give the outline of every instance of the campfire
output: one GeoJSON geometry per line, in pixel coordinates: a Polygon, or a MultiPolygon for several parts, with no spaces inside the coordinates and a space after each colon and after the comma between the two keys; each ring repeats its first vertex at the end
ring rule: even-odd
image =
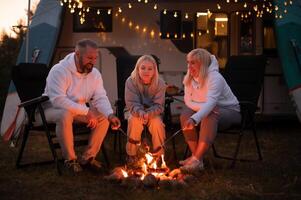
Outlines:
{"type": "Polygon", "coordinates": [[[182,173],[180,169],[175,169],[171,171],[167,166],[164,158],[164,154],[159,156],[150,152],[149,147],[145,142],[139,146],[137,154],[137,161],[124,166],[116,167],[109,176],[105,176],[104,178],[109,181],[114,182],[121,183],[121,185],[128,187],[178,187],[183,187],[187,186],[187,183],[196,180],[195,176],[190,175],[182,173]]]}

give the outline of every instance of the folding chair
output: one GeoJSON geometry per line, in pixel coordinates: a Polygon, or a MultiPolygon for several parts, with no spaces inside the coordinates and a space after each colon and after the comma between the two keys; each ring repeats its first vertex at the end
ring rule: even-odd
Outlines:
{"type": "Polygon", "coordinates": [[[254,55],[250,56],[230,56],[226,65],[225,69],[222,74],[230,87],[232,91],[238,99],[240,104],[241,113],[242,119],[240,123],[233,126],[226,130],[219,130],[218,134],[221,133],[231,133],[238,134],[236,145],[233,155],[231,156],[220,155],[217,150],[213,143],[212,147],[215,157],[220,158],[232,160],[231,167],[235,166],[236,161],[254,161],[249,159],[239,159],[238,157],[242,139],[243,135],[249,130],[253,133],[255,143],[258,157],[258,160],[262,160],[262,156],[260,146],[258,141],[256,129],[255,114],[257,110],[257,105],[258,101],[262,88],[263,84],[266,61],[266,57],[261,55],[257,56],[254,55]]]}
{"type": "MultiPolygon", "coordinates": [[[[17,168],[24,166],[35,164],[42,164],[49,163],[54,161],[57,169],[58,174],[61,175],[61,170],[59,164],[58,156],[56,150],[56,149],[61,147],[60,146],[56,139],[56,135],[51,132],[55,132],[55,123],[48,123],[43,110],[42,103],[50,99],[46,96],[41,96],[44,90],[49,69],[45,64],[31,63],[21,63],[13,67],[12,74],[12,79],[16,88],[16,90],[21,101],[19,107],[23,107],[25,109],[27,116],[27,121],[25,125],[24,132],[22,133],[23,137],[20,149],[17,158],[16,164],[17,168]],[[29,135],[31,131],[43,131],[46,135],[51,153],[52,153],[53,161],[48,161],[44,162],[34,163],[21,164],[21,162],[25,146],[29,135]],[[35,115],[37,111],[41,117],[42,121],[42,125],[35,124],[35,115]]],[[[90,129],[84,124],[73,123],[74,135],[85,134],[90,133],[90,129]]],[[[87,139],[80,138],[80,139],[75,141],[74,146],[79,146],[88,144],[87,139]]],[[[109,166],[109,164],[106,152],[104,145],[102,145],[102,151],[106,162],[109,166]]]]}

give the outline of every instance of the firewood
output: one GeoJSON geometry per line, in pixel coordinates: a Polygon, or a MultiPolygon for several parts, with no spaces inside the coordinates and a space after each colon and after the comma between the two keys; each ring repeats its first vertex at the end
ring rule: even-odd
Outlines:
{"type": "Polygon", "coordinates": [[[178,176],[180,173],[181,175],[181,170],[178,168],[173,170],[169,173],[169,177],[170,176],[174,178],[178,176]]]}
{"type": "Polygon", "coordinates": [[[143,180],[143,184],[147,187],[153,187],[157,186],[157,180],[155,176],[151,174],[147,174],[144,178],[143,180]]]}

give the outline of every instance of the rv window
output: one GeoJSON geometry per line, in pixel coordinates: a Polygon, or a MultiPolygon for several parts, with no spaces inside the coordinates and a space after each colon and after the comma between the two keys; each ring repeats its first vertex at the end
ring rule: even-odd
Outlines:
{"type": "Polygon", "coordinates": [[[263,23],[263,52],[265,55],[272,56],[277,56],[277,50],[276,41],[274,25],[274,21],[272,20],[264,20],[263,23]]]}
{"type": "Polygon", "coordinates": [[[76,32],[112,32],[112,8],[107,8],[101,7],[103,8],[97,7],[93,7],[95,8],[91,8],[91,10],[93,9],[94,12],[85,12],[84,22],[82,19],[81,21],[81,16],[77,14],[73,14],[73,31],[76,32]]]}

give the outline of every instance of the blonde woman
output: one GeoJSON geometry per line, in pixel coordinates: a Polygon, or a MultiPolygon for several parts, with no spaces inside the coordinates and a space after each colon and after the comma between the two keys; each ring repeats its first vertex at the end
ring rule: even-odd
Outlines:
{"type": "MultiPolygon", "coordinates": [[[[129,112],[128,123],[128,130],[127,132],[130,138],[134,141],[141,141],[141,134],[145,125],[147,126],[152,137],[153,148],[155,149],[161,146],[165,139],[165,128],[161,116],[164,110],[165,94],[166,86],[163,80],[159,78],[158,68],[156,62],[152,56],[148,55],[143,55],[138,60],[134,69],[125,84],[125,98],[126,108],[129,112]]],[[[137,145],[130,142],[132,140],[129,140],[126,145],[126,149],[128,156],[128,162],[136,161],[137,145]]],[[[163,149],[158,153],[163,155],[163,149]]]]}
{"type": "Polygon", "coordinates": [[[203,160],[204,155],[214,140],[217,133],[218,128],[224,129],[230,126],[234,123],[238,123],[241,119],[239,102],[233,93],[223,77],[219,72],[219,68],[218,63],[214,55],[211,55],[207,50],[198,48],[188,53],[187,58],[187,73],[183,80],[184,88],[184,99],[186,107],[182,112],[180,118],[185,139],[192,153],[192,156],[183,161],[180,161],[181,169],[189,172],[204,169],[203,160]],[[196,126],[200,125],[199,133],[198,131],[197,133],[196,126]]]}

